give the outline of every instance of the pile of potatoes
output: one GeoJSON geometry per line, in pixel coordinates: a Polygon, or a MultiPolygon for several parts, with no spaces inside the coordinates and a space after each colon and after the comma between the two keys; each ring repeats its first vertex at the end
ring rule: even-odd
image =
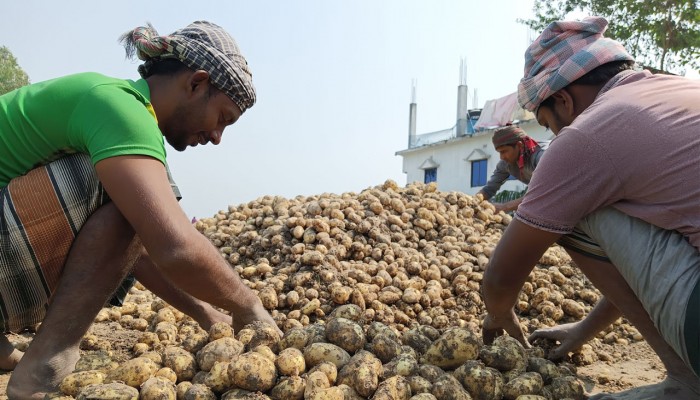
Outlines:
{"type": "MultiPolygon", "coordinates": [[[[488,347],[481,342],[481,321],[485,311],[480,289],[483,271],[511,216],[494,212],[494,207],[479,196],[437,191],[435,185],[411,184],[403,189],[391,181],[358,193],[328,194],[290,199],[267,196],[196,221],[195,226],[219,249],[221,254],[258,295],[285,336],[280,338],[272,327],[258,324],[234,333],[229,326],[218,324],[208,331],[137,284],[122,307],[102,309],[95,321],[115,321],[123,328],[142,332],[132,351],[134,358],[121,364],[114,361],[108,341],[87,334],[80,346],[86,352],[54,397],[148,399],[471,399],[544,399],[583,398],[583,390],[572,363],[555,364],[545,359],[545,348],[525,349],[513,338],[503,337],[488,347]]],[[[546,252],[522,289],[516,308],[526,331],[582,319],[600,297],[559,246],[554,246],[546,252]]],[[[642,340],[637,330],[620,320],[596,339],[608,343],[642,340]]],[[[603,357],[587,345],[569,361],[582,365],[603,357]]]]}

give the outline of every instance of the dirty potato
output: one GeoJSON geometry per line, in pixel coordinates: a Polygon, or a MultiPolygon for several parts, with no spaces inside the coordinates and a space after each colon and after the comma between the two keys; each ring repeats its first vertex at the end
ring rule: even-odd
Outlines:
{"type": "Polygon", "coordinates": [[[346,318],[332,318],[327,324],[325,332],[329,342],[342,348],[352,355],[358,350],[364,348],[365,342],[366,341],[364,333],[360,325],[346,318]]]}
{"type": "Polygon", "coordinates": [[[139,357],[127,361],[116,368],[108,372],[104,380],[106,383],[115,382],[122,382],[127,385],[132,387],[137,388],[156,373],[159,369],[158,365],[148,358],[139,357]]]}
{"type": "Polygon", "coordinates": [[[446,369],[456,368],[461,365],[466,361],[476,359],[479,349],[479,339],[477,335],[469,329],[463,328],[454,328],[447,331],[432,343],[422,358],[422,362],[431,364],[446,369]]]}
{"type": "Polygon", "coordinates": [[[290,347],[280,351],[275,360],[275,364],[280,374],[288,376],[300,375],[305,372],[306,366],[303,353],[298,349],[294,347],[290,347]]]}
{"type": "Polygon", "coordinates": [[[195,358],[191,353],[181,348],[173,346],[170,346],[165,349],[163,353],[163,365],[173,370],[177,377],[178,382],[189,380],[193,378],[197,371],[197,364],[195,358]]]}
{"type": "Polygon", "coordinates": [[[243,344],[237,340],[231,337],[223,337],[207,343],[198,353],[197,351],[196,359],[200,369],[204,371],[209,371],[216,362],[229,361],[243,352],[244,348],[243,344]]]}
{"type": "Polygon", "coordinates": [[[82,389],[75,399],[77,400],[137,400],[139,396],[139,392],[136,388],[120,383],[110,383],[108,384],[96,384],[90,385],[82,389]]]}
{"type": "Polygon", "coordinates": [[[160,377],[152,377],[142,384],[140,392],[140,400],[176,400],[177,396],[174,383],[167,379],[160,377]]]}
{"type": "Polygon", "coordinates": [[[84,371],[72,373],[68,375],[64,378],[59,386],[61,393],[76,397],[80,389],[91,384],[102,384],[106,376],[103,372],[92,370],[90,371],[84,371]]]}
{"type": "Polygon", "coordinates": [[[350,359],[350,355],[343,349],[331,343],[313,343],[305,348],[304,348],[303,353],[307,367],[312,367],[324,361],[329,361],[336,365],[337,368],[342,368],[350,359]]]}
{"type": "Polygon", "coordinates": [[[274,362],[258,353],[252,352],[242,354],[232,361],[228,367],[228,372],[231,383],[237,387],[248,390],[265,392],[273,387],[277,379],[277,373],[274,362]]]}

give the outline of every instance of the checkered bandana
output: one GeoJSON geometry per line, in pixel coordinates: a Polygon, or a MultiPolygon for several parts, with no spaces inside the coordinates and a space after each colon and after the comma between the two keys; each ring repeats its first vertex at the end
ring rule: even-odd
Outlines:
{"type": "Polygon", "coordinates": [[[166,36],[159,36],[157,31],[150,25],[136,28],[122,36],[121,40],[125,47],[129,57],[136,54],[138,58],[146,62],[137,68],[143,78],[150,75],[149,69],[161,59],[176,58],[188,67],[195,70],[204,70],[209,73],[211,83],[230,97],[242,112],[253,106],[256,100],[256,95],[252,80],[252,74],[234,39],[221,26],[205,21],[197,21],[166,36]]]}
{"type": "Polygon", "coordinates": [[[607,63],[615,61],[634,60],[619,42],[602,36],[608,25],[608,21],[601,17],[587,17],[580,21],[561,21],[551,23],[529,47],[525,53],[525,63],[524,76],[518,86],[518,99],[521,106],[530,111],[535,111],[539,104],[554,93],[563,88],[597,67],[607,63]]]}

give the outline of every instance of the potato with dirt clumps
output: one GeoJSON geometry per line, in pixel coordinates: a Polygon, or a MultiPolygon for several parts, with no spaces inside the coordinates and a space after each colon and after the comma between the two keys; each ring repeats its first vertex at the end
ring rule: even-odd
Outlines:
{"type": "Polygon", "coordinates": [[[122,382],[127,385],[132,387],[137,388],[156,373],[159,369],[158,365],[148,358],[139,357],[127,361],[115,369],[108,372],[105,378],[104,382],[108,383],[113,382],[122,382]]]}
{"type": "Polygon", "coordinates": [[[457,368],[465,362],[476,358],[479,350],[479,339],[477,335],[469,329],[463,328],[452,328],[443,333],[437,340],[433,342],[426,352],[421,360],[424,363],[432,364],[444,369],[448,369],[457,368]]]}
{"type": "Polygon", "coordinates": [[[306,381],[302,378],[296,375],[281,379],[273,388],[270,393],[270,398],[277,400],[300,400],[304,398],[304,393],[306,386],[306,381]]]}
{"type": "Polygon", "coordinates": [[[558,367],[552,361],[537,357],[531,357],[528,361],[527,372],[535,372],[541,375],[543,379],[545,384],[550,384],[552,380],[560,376],[561,373],[558,367]]]}
{"type": "Polygon", "coordinates": [[[319,371],[324,373],[328,379],[330,385],[334,385],[337,381],[338,371],[336,366],[332,363],[327,361],[318,364],[308,371],[308,375],[314,372],[319,371]]]}
{"type": "Polygon", "coordinates": [[[191,381],[185,381],[178,383],[176,386],[176,394],[177,400],[184,400],[185,394],[193,384],[191,381]]]}
{"type": "Polygon", "coordinates": [[[209,371],[216,362],[220,362],[229,361],[243,352],[244,346],[241,342],[231,337],[223,337],[206,344],[198,353],[197,351],[196,359],[200,369],[204,371],[209,371]]]}
{"type": "Polygon", "coordinates": [[[429,393],[420,393],[411,397],[410,400],[437,400],[437,399],[433,394],[429,393]]]}
{"type": "Polygon", "coordinates": [[[306,366],[303,353],[299,349],[292,347],[281,350],[275,360],[275,364],[280,374],[288,376],[292,376],[299,375],[305,372],[306,366]]]}
{"type": "Polygon", "coordinates": [[[345,384],[351,387],[361,396],[365,398],[370,397],[377,389],[379,383],[379,379],[382,373],[382,362],[373,354],[364,350],[359,350],[339,372],[337,381],[338,385],[345,384]]]}
{"type": "Polygon", "coordinates": [[[313,343],[306,347],[303,352],[307,367],[312,367],[324,361],[329,361],[336,365],[338,369],[342,368],[350,359],[350,355],[343,349],[331,343],[313,343]]]}
{"type": "Polygon", "coordinates": [[[327,322],[325,333],[329,342],[342,348],[352,355],[358,350],[364,348],[365,342],[366,342],[365,335],[360,325],[346,318],[334,318],[327,322]]]}
{"type": "Polygon", "coordinates": [[[210,388],[215,392],[220,393],[231,387],[230,378],[228,374],[228,368],[231,363],[225,362],[216,362],[209,372],[205,375],[203,384],[210,388]]]}
{"type": "Polygon", "coordinates": [[[472,399],[469,393],[464,388],[460,382],[453,376],[449,374],[443,374],[433,384],[431,393],[439,400],[470,400],[472,399]]]}
{"type": "Polygon", "coordinates": [[[399,355],[402,351],[400,343],[396,340],[395,340],[393,335],[388,335],[384,333],[378,333],[372,340],[367,349],[377,356],[383,363],[387,363],[399,355]]]}
{"type": "Polygon", "coordinates": [[[152,377],[141,386],[140,393],[140,400],[176,400],[176,392],[175,385],[170,381],[164,378],[152,377]]]}
{"type": "Polygon", "coordinates": [[[110,383],[108,384],[96,384],[90,385],[82,389],[77,396],[75,400],[137,400],[139,396],[139,392],[136,388],[120,383],[110,383]]]}
{"type": "Polygon", "coordinates": [[[302,350],[306,345],[310,335],[308,331],[302,328],[293,328],[286,332],[284,336],[278,343],[278,348],[282,350],[293,347],[302,350]]]}
{"type": "Polygon", "coordinates": [[[519,372],[524,372],[526,365],[526,352],[522,345],[514,338],[507,336],[500,336],[494,340],[492,345],[483,346],[479,352],[479,358],[483,361],[485,365],[502,371],[509,371],[517,368],[519,372]]]}
{"type": "Polygon", "coordinates": [[[241,355],[231,361],[228,370],[230,382],[235,386],[246,390],[255,391],[266,392],[273,387],[277,379],[277,372],[273,361],[256,352],[249,352],[241,355]]]}
{"type": "Polygon", "coordinates": [[[405,378],[401,376],[394,376],[381,383],[377,389],[372,399],[377,400],[408,400],[411,396],[410,386],[405,378]]]}
{"type": "Polygon", "coordinates": [[[485,366],[481,361],[473,360],[467,362],[454,371],[454,375],[474,398],[484,400],[500,400],[503,395],[504,380],[499,371],[493,368],[485,366]]]}
{"type": "Polygon", "coordinates": [[[537,395],[521,395],[517,397],[516,400],[547,400],[547,398],[543,396],[537,395]]]}
{"type": "Polygon", "coordinates": [[[247,349],[252,349],[261,345],[265,345],[271,348],[274,348],[280,340],[280,336],[277,328],[269,324],[259,321],[245,326],[242,330],[252,330],[253,334],[248,341],[244,343],[247,349]]]}
{"type": "Polygon", "coordinates": [[[217,322],[212,325],[209,330],[209,341],[211,342],[224,337],[234,337],[234,332],[232,327],[229,323],[221,322],[217,322]]]}
{"type": "Polygon", "coordinates": [[[332,387],[326,375],[321,371],[316,371],[309,374],[306,378],[306,386],[304,392],[304,399],[311,399],[315,397],[318,393],[326,389],[332,387]]]}
{"type": "Polygon", "coordinates": [[[418,364],[415,358],[412,354],[401,354],[388,363],[383,366],[383,372],[382,376],[384,379],[388,378],[392,376],[399,375],[406,377],[416,374],[418,370],[418,364]]]}
{"type": "Polygon", "coordinates": [[[195,358],[190,352],[178,347],[170,346],[165,349],[163,353],[163,365],[173,370],[177,377],[178,382],[190,380],[194,377],[197,371],[197,364],[195,358]]]}
{"type": "Polygon", "coordinates": [[[542,376],[535,372],[525,372],[506,383],[504,387],[504,399],[511,400],[515,400],[519,395],[539,394],[544,386],[542,376]]]}
{"type": "Polygon", "coordinates": [[[72,373],[68,375],[64,378],[59,386],[61,393],[73,396],[77,395],[80,389],[91,384],[102,384],[106,376],[106,375],[99,371],[93,370],[91,371],[84,371],[72,373]]]}
{"type": "Polygon", "coordinates": [[[558,399],[569,398],[577,400],[585,399],[583,384],[574,376],[564,376],[553,379],[550,385],[546,386],[554,398],[558,399]]]}
{"type": "Polygon", "coordinates": [[[193,384],[185,393],[184,400],[217,400],[217,396],[204,384],[193,384]]]}
{"type": "Polygon", "coordinates": [[[407,377],[408,382],[411,389],[412,394],[426,393],[430,393],[432,389],[432,383],[423,377],[419,375],[413,375],[407,377]]]}

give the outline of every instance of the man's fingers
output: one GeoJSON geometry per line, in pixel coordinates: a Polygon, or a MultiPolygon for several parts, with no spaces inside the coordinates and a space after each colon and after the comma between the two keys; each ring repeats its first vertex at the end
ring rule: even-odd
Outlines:
{"type": "Polygon", "coordinates": [[[538,339],[549,339],[556,340],[558,339],[555,334],[551,330],[547,329],[539,329],[535,331],[528,337],[529,342],[538,339]]]}

